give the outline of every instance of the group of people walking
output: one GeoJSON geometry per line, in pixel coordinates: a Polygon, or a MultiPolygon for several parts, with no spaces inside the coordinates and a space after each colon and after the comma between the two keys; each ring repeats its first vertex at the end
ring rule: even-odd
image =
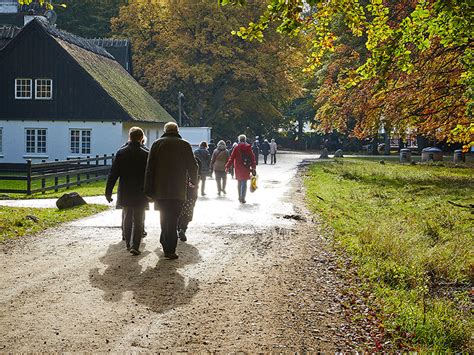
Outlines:
{"type": "MultiPolygon", "coordinates": [[[[194,207],[198,196],[198,187],[200,182],[201,195],[205,195],[205,187],[206,177],[214,173],[219,195],[226,194],[226,183],[227,173],[235,174],[238,184],[239,203],[246,203],[247,182],[256,172],[259,152],[248,143],[246,135],[240,135],[237,142],[232,145],[230,142],[219,141],[216,146],[212,140],[209,145],[203,141],[194,153],[191,145],[180,136],[178,126],[173,121],[164,125],[164,134],[154,142],[149,150],[144,144],[146,139],[142,128],[132,127],[129,131],[129,140],[117,152],[108,177],[105,192],[106,200],[112,202],[112,190],[119,179],[117,207],[122,209],[122,237],[128,250],[134,255],[140,255],[139,247],[144,233],[145,210],[150,202],[154,202],[155,208],[160,211],[160,222],[161,228],[160,241],[166,259],[178,259],[176,252],[178,237],[182,242],[187,240],[186,233],[189,222],[192,220],[194,207]]],[[[265,142],[257,146],[262,152],[266,164],[268,152],[272,155],[271,164],[276,163],[276,142],[272,151],[273,139],[267,150],[265,142]]]]}

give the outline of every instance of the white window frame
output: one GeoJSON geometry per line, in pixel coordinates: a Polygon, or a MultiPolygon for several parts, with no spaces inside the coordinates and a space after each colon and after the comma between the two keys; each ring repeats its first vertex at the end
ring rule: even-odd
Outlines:
{"type": "Polygon", "coordinates": [[[25,128],[25,153],[28,154],[46,154],[47,152],[47,128],[25,128]],[[28,132],[29,130],[34,131],[34,136],[33,151],[28,151],[28,132]],[[44,143],[45,141],[44,147],[44,151],[39,151],[39,141],[38,137],[39,137],[38,133],[41,129],[45,131],[44,137],[44,143]]]}
{"type": "Polygon", "coordinates": [[[70,154],[85,155],[90,155],[92,151],[92,129],[88,128],[71,128],[69,131],[69,148],[70,154]],[[79,132],[78,137],[78,151],[73,151],[72,142],[72,132],[75,131],[79,132]],[[83,137],[83,132],[86,132],[84,131],[90,132],[89,137],[89,146],[88,148],[89,152],[85,151],[84,152],[83,142],[84,144],[83,137]]]}
{"type": "Polygon", "coordinates": [[[35,79],[35,99],[38,100],[52,100],[53,98],[53,80],[48,78],[39,78],[35,79]],[[38,97],[38,91],[39,81],[49,81],[50,85],[50,93],[49,97],[38,97]]]}
{"type": "Polygon", "coordinates": [[[22,100],[28,100],[33,98],[33,84],[32,79],[28,78],[16,78],[14,84],[15,99],[22,100]],[[18,85],[19,81],[27,81],[29,82],[30,90],[30,94],[28,97],[18,96],[18,85]]]}

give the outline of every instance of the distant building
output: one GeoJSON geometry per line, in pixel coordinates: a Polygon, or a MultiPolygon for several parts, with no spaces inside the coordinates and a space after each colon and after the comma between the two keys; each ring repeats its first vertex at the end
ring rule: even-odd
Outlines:
{"type": "MultiPolygon", "coordinates": [[[[96,44],[98,40],[88,40],[57,29],[42,18],[35,18],[21,29],[13,26],[0,27],[0,86],[0,162],[19,163],[28,159],[39,160],[64,159],[70,157],[110,154],[126,141],[129,128],[138,125],[144,129],[149,140],[153,141],[162,134],[164,123],[175,120],[164,108],[143,89],[140,85],[115,59],[107,50],[96,44]]],[[[109,48],[126,48],[130,44],[122,42],[106,43],[109,48]]],[[[121,64],[126,66],[130,59],[125,57],[121,64]]]]}

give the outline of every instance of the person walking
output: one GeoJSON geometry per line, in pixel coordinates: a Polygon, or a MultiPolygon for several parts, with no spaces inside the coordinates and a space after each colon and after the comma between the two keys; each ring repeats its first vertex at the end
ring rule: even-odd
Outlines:
{"type": "Polygon", "coordinates": [[[195,158],[199,160],[200,164],[199,165],[199,173],[201,185],[201,196],[205,196],[205,189],[206,177],[210,175],[211,171],[211,157],[208,150],[208,146],[206,142],[202,141],[198,149],[194,153],[195,158]]]}
{"type": "Polygon", "coordinates": [[[261,152],[263,156],[264,160],[264,164],[267,164],[267,158],[270,151],[270,144],[267,139],[264,139],[264,141],[261,145],[261,152]]]}
{"type": "Polygon", "coordinates": [[[246,197],[247,186],[247,182],[250,178],[250,174],[256,175],[256,167],[255,158],[252,151],[250,144],[246,143],[246,136],[241,134],[238,138],[239,144],[235,146],[229,159],[225,167],[227,171],[231,166],[234,166],[236,179],[238,180],[238,185],[239,203],[246,203],[245,197],[246,197]]]}
{"type": "Polygon", "coordinates": [[[218,142],[216,150],[214,150],[211,160],[211,166],[215,174],[216,181],[218,190],[218,194],[220,197],[222,193],[226,194],[226,175],[227,175],[225,167],[229,157],[229,153],[223,140],[218,142]]]}
{"type": "Polygon", "coordinates": [[[173,122],[168,122],[164,127],[164,134],[157,140],[153,144],[150,150],[146,168],[144,192],[147,196],[155,201],[155,205],[160,211],[160,218],[161,230],[160,241],[162,245],[165,258],[172,259],[177,259],[176,248],[178,236],[177,233],[177,223],[184,203],[186,199],[186,193],[188,184],[196,186],[198,182],[197,178],[198,166],[194,157],[191,145],[180,136],[177,124],[173,122]]]}
{"type": "Polygon", "coordinates": [[[277,142],[276,144],[275,139],[271,139],[270,147],[271,163],[272,164],[276,164],[276,160],[277,146],[277,142]]]}
{"type": "MultiPolygon", "coordinates": [[[[188,176],[188,182],[187,186],[186,199],[179,217],[177,226],[178,230],[178,236],[181,241],[185,242],[187,239],[186,232],[189,224],[193,218],[194,207],[198,197],[198,185],[193,185],[191,181],[188,176]]],[[[199,167],[199,162],[196,158],[196,162],[199,167]]],[[[199,175],[198,178],[199,181],[199,175]]]]}
{"type": "Polygon", "coordinates": [[[122,227],[123,239],[125,240],[127,249],[134,255],[140,255],[139,248],[144,230],[144,219],[145,209],[148,203],[147,199],[144,192],[144,181],[148,152],[142,144],[144,140],[144,133],[142,129],[138,127],[132,127],[129,131],[129,142],[118,150],[109,173],[106,185],[105,196],[108,202],[112,202],[112,194],[116,181],[119,179],[117,206],[123,208],[122,219],[122,227]]]}
{"type": "Polygon", "coordinates": [[[255,157],[256,165],[258,165],[259,157],[260,148],[259,147],[259,141],[257,140],[255,140],[252,145],[252,151],[255,157]]]}

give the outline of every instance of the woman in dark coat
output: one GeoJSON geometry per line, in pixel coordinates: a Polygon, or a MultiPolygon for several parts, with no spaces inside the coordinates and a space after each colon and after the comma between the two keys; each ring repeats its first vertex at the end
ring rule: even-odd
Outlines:
{"type": "MultiPolygon", "coordinates": [[[[178,219],[178,236],[180,240],[184,242],[187,241],[186,230],[187,232],[188,224],[193,220],[193,213],[196,201],[198,197],[198,189],[197,185],[192,184],[191,180],[189,180],[188,183],[186,196],[186,200],[184,203],[183,208],[178,219]]],[[[195,159],[199,167],[198,172],[200,169],[200,163],[198,159],[195,159]]],[[[198,177],[199,180],[199,174],[198,177]]]]}
{"type": "Polygon", "coordinates": [[[267,139],[265,139],[263,143],[261,145],[261,152],[264,158],[264,164],[267,164],[267,158],[269,154],[270,150],[270,145],[267,139]]]}

